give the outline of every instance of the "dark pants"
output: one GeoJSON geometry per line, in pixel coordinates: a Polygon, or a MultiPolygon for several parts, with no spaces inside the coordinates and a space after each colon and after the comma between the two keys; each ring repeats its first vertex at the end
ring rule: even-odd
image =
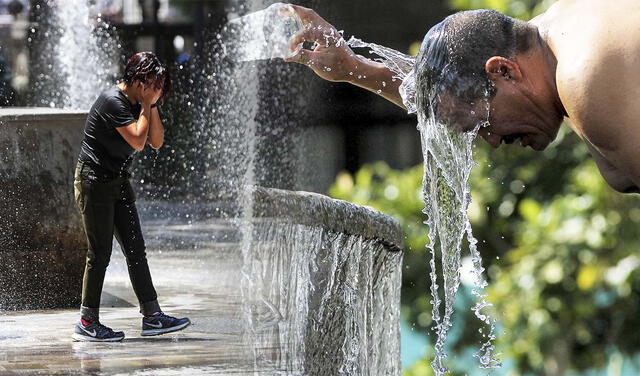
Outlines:
{"type": "Polygon", "coordinates": [[[112,243],[114,234],[126,258],[129,274],[134,291],[139,301],[142,314],[147,315],[160,311],[146,258],[146,248],[135,203],[135,196],[127,176],[111,176],[100,172],[83,162],[79,162],[76,169],[74,184],[76,201],[81,212],[89,247],[87,255],[83,283],[81,315],[86,320],[99,320],[100,299],[106,270],[109,263],[112,251],[112,243]]]}

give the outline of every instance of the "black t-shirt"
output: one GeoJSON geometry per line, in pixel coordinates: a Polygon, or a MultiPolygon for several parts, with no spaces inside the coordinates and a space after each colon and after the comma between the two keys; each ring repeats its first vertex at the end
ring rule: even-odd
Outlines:
{"type": "Polygon", "coordinates": [[[89,163],[93,167],[110,174],[120,174],[127,173],[135,151],[115,128],[126,126],[136,122],[139,117],[141,110],[140,104],[132,104],[118,87],[114,87],[101,93],[89,112],[86,122],[83,140],[79,160],[89,163]]]}

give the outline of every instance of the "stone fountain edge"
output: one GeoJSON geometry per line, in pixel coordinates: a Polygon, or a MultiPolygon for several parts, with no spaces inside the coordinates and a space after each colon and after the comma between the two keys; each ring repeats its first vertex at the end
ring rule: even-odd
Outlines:
{"type": "Polygon", "coordinates": [[[402,251],[404,244],[404,234],[400,225],[396,219],[372,209],[345,201],[331,198],[321,194],[302,191],[293,191],[255,186],[247,187],[252,191],[253,199],[253,218],[266,219],[323,228],[342,233],[361,236],[367,239],[374,239],[382,243],[392,251],[402,251]]]}

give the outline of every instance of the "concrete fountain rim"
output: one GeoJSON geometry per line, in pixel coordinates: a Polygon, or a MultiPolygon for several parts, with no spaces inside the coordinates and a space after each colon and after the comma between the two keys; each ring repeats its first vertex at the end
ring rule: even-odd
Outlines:
{"type": "Polygon", "coordinates": [[[266,219],[323,228],[342,233],[360,236],[380,242],[393,251],[402,251],[404,234],[398,220],[368,207],[358,205],[342,200],[334,199],[321,194],[302,191],[293,191],[255,186],[245,187],[252,192],[253,200],[253,218],[266,219]]]}
{"type": "MultiPolygon", "coordinates": [[[[348,202],[331,198],[320,194],[301,191],[293,191],[255,186],[250,186],[254,199],[254,218],[266,219],[323,228],[342,233],[359,236],[381,242],[390,250],[399,251],[403,250],[404,237],[402,229],[398,221],[373,209],[348,202]]],[[[11,108],[0,108],[0,124],[6,124],[30,122],[37,124],[43,121],[47,123],[86,118],[87,110],[72,110],[42,107],[13,107],[11,108]]]]}
{"type": "Polygon", "coordinates": [[[83,119],[88,115],[88,111],[84,110],[74,110],[43,107],[6,107],[4,108],[0,108],[0,122],[7,123],[18,122],[22,123],[32,121],[47,121],[58,120],[83,119]]]}

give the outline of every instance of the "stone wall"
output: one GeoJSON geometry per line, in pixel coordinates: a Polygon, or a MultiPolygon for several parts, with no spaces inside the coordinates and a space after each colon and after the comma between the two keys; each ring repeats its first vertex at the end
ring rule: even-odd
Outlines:
{"type": "Polygon", "coordinates": [[[319,376],[341,374],[375,376],[400,375],[399,321],[403,233],[397,221],[376,211],[316,194],[253,187],[245,214],[254,219],[245,227],[243,285],[250,343],[259,369],[275,369],[285,374],[319,376]]]}
{"type": "Polygon", "coordinates": [[[51,109],[30,108],[26,109],[0,109],[0,309],[46,308],[72,306],[79,303],[86,244],[84,232],[74,200],[73,185],[73,173],[82,138],[86,113],[51,109]]]}

